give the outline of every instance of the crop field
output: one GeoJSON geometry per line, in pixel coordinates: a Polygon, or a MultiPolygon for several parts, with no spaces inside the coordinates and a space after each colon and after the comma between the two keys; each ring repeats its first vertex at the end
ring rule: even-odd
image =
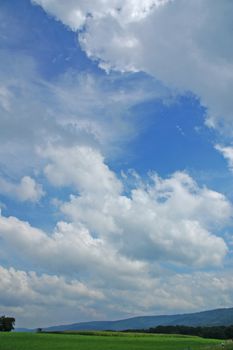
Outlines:
{"type": "MultiPolygon", "coordinates": [[[[92,333],[88,332],[77,333],[73,334],[53,334],[17,333],[0,333],[0,350],[119,350],[168,350],[216,350],[221,349],[220,340],[204,339],[196,337],[173,335],[154,335],[119,333],[99,332],[92,333]]],[[[233,350],[233,347],[225,345],[225,350],[233,350]]]]}

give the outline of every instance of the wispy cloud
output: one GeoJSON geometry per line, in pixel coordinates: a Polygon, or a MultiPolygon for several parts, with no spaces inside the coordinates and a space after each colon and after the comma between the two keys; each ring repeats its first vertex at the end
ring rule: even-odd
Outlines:
{"type": "Polygon", "coordinates": [[[204,1],[199,0],[195,1],[178,0],[168,1],[124,1],[94,2],[67,1],[65,7],[59,0],[51,2],[46,0],[34,0],[33,3],[39,4],[49,13],[53,15],[74,31],[82,29],[78,35],[82,47],[90,58],[98,60],[101,67],[107,70],[132,71],[143,71],[152,75],[171,88],[177,89],[182,93],[190,91],[196,95],[207,109],[207,115],[206,122],[208,126],[223,129],[226,133],[231,134],[232,126],[232,99],[231,92],[233,87],[232,50],[231,38],[232,26],[232,3],[226,0],[214,3],[210,0],[204,1]]]}

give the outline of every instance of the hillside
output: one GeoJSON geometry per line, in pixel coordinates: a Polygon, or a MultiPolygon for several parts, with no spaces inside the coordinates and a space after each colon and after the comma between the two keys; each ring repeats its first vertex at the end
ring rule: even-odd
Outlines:
{"type": "Polygon", "coordinates": [[[198,326],[212,326],[225,325],[225,326],[233,324],[233,308],[225,308],[223,309],[219,309],[195,313],[185,314],[170,315],[150,316],[144,316],[131,318],[122,320],[112,321],[98,321],[77,323],[68,325],[63,325],[45,328],[44,329],[48,331],[76,330],[112,330],[139,329],[154,327],[160,325],[175,325],[198,326]]]}

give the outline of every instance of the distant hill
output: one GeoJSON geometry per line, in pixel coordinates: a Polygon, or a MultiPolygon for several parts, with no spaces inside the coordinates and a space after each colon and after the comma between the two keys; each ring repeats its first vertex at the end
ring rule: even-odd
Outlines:
{"type": "Polygon", "coordinates": [[[35,329],[21,328],[16,328],[12,331],[15,332],[35,332],[36,330],[35,329]]]}
{"type": "Polygon", "coordinates": [[[150,316],[144,316],[114,321],[98,321],[86,322],[43,328],[43,330],[50,331],[79,330],[115,330],[117,331],[129,329],[144,329],[161,325],[174,325],[197,326],[216,326],[225,325],[223,326],[233,325],[233,308],[226,308],[222,309],[219,309],[195,313],[185,314],[170,315],[150,316]]]}

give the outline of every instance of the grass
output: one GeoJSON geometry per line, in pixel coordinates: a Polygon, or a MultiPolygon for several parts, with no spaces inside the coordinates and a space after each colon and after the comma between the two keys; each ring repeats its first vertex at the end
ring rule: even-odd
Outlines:
{"type": "MultiPolygon", "coordinates": [[[[150,335],[134,333],[128,334],[105,332],[77,332],[74,334],[70,334],[66,332],[66,334],[50,334],[18,333],[0,333],[0,350],[148,350],[200,350],[217,350],[222,348],[218,345],[222,342],[220,340],[204,339],[196,337],[173,335],[150,335]]],[[[233,350],[233,347],[225,347],[226,350],[233,350]]]]}

